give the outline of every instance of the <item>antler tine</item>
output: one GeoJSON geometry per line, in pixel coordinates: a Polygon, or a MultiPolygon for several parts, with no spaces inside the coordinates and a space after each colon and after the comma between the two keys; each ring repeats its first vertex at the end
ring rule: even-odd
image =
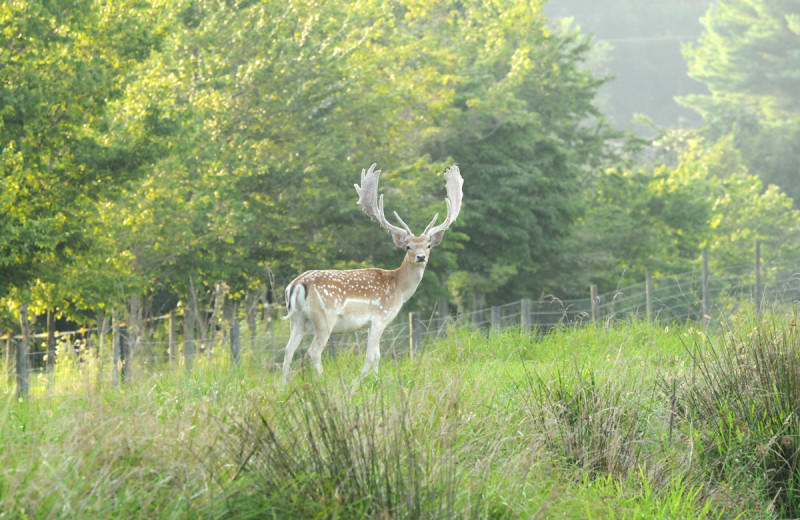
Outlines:
{"type": "Polygon", "coordinates": [[[408,225],[404,222],[396,211],[393,212],[393,213],[395,217],[400,223],[404,228],[406,232],[410,235],[413,235],[413,233],[410,229],[408,225]]]}
{"type": "Polygon", "coordinates": [[[455,221],[460,211],[463,194],[462,189],[463,183],[463,179],[460,174],[460,171],[457,165],[453,165],[445,171],[447,196],[445,200],[447,207],[447,215],[443,223],[435,227],[433,227],[438,217],[438,213],[424,231],[423,235],[430,236],[443,231],[449,228],[453,221],[455,221]]]}
{"type": "Polygon", "coordinates": [[[395,215],[405,229],[401,228],[389,223],[385,217],[383,206],[383,195],[378,196],[378,181],[381,170],[374,170],[376,163],[373,163],[367,172],[362,168],[361,185],[354,185],[359,197],[357,204],[361,205],[364,212],[385,229],[394,234],[404,235],[406,234],[413,235],[408,227],[399,217],[395,211],[395,215]]]}

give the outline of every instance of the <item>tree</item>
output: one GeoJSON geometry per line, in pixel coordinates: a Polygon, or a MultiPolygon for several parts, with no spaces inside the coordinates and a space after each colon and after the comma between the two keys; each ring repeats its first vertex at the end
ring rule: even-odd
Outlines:
{"type": "Polygon", "coordinates": [[[35,305],[32,310],[52,307],[69,296],[53,289],[64,284],[64,276],[92,250],[93,224],[98,200],[113,192],[115,186],[127,172],[122,166],[128,161],[97,138],[102,113],[108,101],[118,96],[131,65],[146,56],[158,41],[157,23],[145,23],[154,12],[137,2],[118,2],[109,7],[90,2],[22,2],[3,3],[0,9],[0,40],[5,51],[0,58],[0,261],[0,297],[13,297],[35,305]]]}
{"type": "Polygon", "coordinates": [[[433,29],[425,35],[428,50],[452,89],[452,99],[440,110],[441,130],[431,135],[427,148],[434,159],[450,157],[463,166],[465,203],[461,219],[453,226],[470,237],[456,253],[457,271],[449,281],[448,286],[462,305],[469,307],[535,295],[559,282],[542,276],[564,244],[573,222],[582,210],[583,184],[591,175],[592,169],[610,154],[607,146],[614,134],[606,124],[592,101],[602,81],[581,67],[589,44],[577,34],[553,34],[548,30],[538,6],[512,1],[493,4],[477,2],[437,2],[416,10],[404,20],[413,26],[427,24],[433,29]]]}
{"type": "Polygon", "coordinates": [[[236,292],[263,283],[264,266],[271,266],[280,280],[286,281],[303,268],[354,266],[393,252],[391,243],[374,231],[358,208],[352,187],[361,169],[380,157],[383,166],[389,166],[385,184],[402,190],[392,201],[420,200],[417,179],[439,168],[418,157],[426,124],[428,98],[443,90],[438,77],[417,77],[423,72],[419,64],[404,64],[409,58],[401,43],[412,38],[392,32],[396,21],[383,2],[365,2],[354,8],[350,3],[326,2],[323,6],[303,0],[237,5],[214,2],[185,2],[174,6],[177,29],[167,37],[162,50],[142,65],[123,99],[113,105],[109,118],[110,138],[116,146],[150,150],[144,182],[133,183],[117,209],[130,223],[119,243],[128,244],[136,259],[133,265],[152,281],[183,291],[189,272],[206,281],[227,280],[236,292]]]}
{"type": "Polygon", "coordinates": [[[792,258],[798,251],[797,240],[799,212],[792,208],[791,199],[775,185],[765,187],[758,177],[750,174],[730,139],[711,143],[696,137],[685,139],[679,135],[663,139],[660,143],[674,159],[648,170],[610,170],[597,177],[593,191],[590,208],[582,218],[569,249],[578,259],[580,270],[591,277],[582,282],[597,283],[601,291],[611,291],[620,284],[620,280],[642,281],[646,270],[651,270],[654,276],[666,276],[691,270],[697,263],[702,248],[707,248],[715,271],[751,262],[753,245],[756,240],[765,243],[764,258],[792,258]]]}
{"type": "Polygon", "coordinates": [[[750,172],[760,175],[765,184],[779,184],[795,201],[795,205],[800,204],[800,183],[796,174],[800,169],[800,155],[795,144],[800,136],[800,103],[796,94],[800,89],[800,66],[796,63],[800,52],[800,0],[756,0],[745,2],[734,0],[721,0],[716,7],[711,8],[702,20],[705,30],[697,46],[687,46],[684,51],[692,77],[705,83],[712,94],[687,96],[681,101],[702,113],[707,125],[705,135],[713,140],[731,134],[750,172]]]}

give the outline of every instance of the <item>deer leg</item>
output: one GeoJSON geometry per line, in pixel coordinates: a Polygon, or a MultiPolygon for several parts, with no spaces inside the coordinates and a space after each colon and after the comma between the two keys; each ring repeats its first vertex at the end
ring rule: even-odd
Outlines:
{"type": "Polygon", "coordinates": [[[366,376],[369,371],[370,367],[372,367],[376,376],[378,375],[378,364],[380,357],[380,339],[384,330],[384,326],[373,324],[370,328],[367,341],[366,358],[365,364],[361,372],[361,377],[366,376]]]}
{"type": "Polygon", "coordinates": [[[290,337],[286,347],[282,372],[282,382],[285,384],[288,378],[291,362],[295,352],[301,342],[305,332],[305,319],[299,316],[291,317],[290,330],[290,337]]]}
{"type": "Polygon", "coordinates": [[[321,359],[322,353],[332,332],[333,327],[331,322],[335,321],[324,315],[313,320],[314,330],[314,337],[309,349],[309,354],[313,365],[318,375],[323,375],[323,370],[321,359]]]}

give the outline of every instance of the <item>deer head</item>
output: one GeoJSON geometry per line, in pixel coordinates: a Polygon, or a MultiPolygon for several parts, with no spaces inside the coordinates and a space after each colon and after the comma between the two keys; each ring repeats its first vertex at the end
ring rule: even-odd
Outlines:
{"type": "Polygon", "coordinates": [[[394,212],[395,217],[402,227],[396,226],[388,222],[384,214],[383,201],[383,195],[378,196],[378,183],[381,170],[375,170],[376,164],[372,163],[368,171],[362,169],[361,180],[361,185],[354,185],[359,197],[357,204],[361,205],[364,212],[374,221],[378,222],[381,227],[391,233],[395,245],[406,251],[408,261],[425,266],[429,257],[429,249],[441,243],[445,232],[457,217],[461,209],[463,179],[460,174],[458,166],[454,165],[448,168],[445,173],[447,195],[445,200],[447,205],[447,216],[441,224],[434,226],[439,217],[438,212],[420,236],[416,236],[398,214],[394,212]]]}

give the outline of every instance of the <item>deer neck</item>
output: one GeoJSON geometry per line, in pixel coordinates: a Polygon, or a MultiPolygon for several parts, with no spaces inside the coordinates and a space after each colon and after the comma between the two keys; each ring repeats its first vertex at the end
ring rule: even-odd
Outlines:
{"type": "Polygon", "coordinates": [[[426,264],[419,264],[409,259],[409,255],[406,255],[402,264],[395,272],[397,287],[397,291],[401,296],[403,302],[407,301],[413,295],[422,279],[426,264]]]}

